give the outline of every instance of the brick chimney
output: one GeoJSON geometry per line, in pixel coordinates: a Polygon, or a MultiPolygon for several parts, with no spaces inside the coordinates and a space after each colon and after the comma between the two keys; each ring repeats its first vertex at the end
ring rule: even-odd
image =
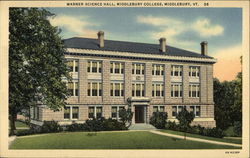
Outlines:
{"type": "Polygon", "coordinates": [[[160,51],[162,52],[166,52],[166,38],[161,38],[159,39],[160,45],[160,51]]]}
{"type": "Polygon", "coordinates": [[[98,35],[99,47],[102,48],[104,47],[104,32],[103,31],[99,31],[97,35],[98,35]]]}
{"type": "Polygon", "coordinates": [[[201,47],[201,55],[207,55],[208,49],[208,45],[207,47],[208,43],[209,42],[204,41],[200,43],[201,47]]]}

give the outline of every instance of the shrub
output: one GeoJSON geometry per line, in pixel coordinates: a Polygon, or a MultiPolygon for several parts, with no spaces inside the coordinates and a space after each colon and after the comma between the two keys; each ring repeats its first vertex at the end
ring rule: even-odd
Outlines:
{"type": "Polygon", "coordinates": [[[41,127],[41,131],[39,132],[44,133],[49,133],[58,132],[62,131],[62,127],[55,121],[44,121],[43,125],[41,127]]]}
{"type": "Polygon", "coordinates": [[[235,121],[234,124],[233,129],[235,136],[242,136],[242,123],[239,121],[235,121]]]}
{"type": "MultiPolygon", "coordinates": [[[[199,125],[195,126],[189,126],[186,131],[188,133],[197,134],[205,136],[220,138],[224,137],[225,135],[223,131],[224,130],[222,130],[218,128],[206,128],[199,125]]],[[[166,129],[178,131],[182,131],[182,129],[180,125],[175,122],[168,121],[166,125],[166,129]]]]}
{"type": "Polygon", "coordinates": [[[105,131],[122,130],[127,130],[127,128],[123,123],[116,120],[110,119],[112,118],[107,119],[103,118],[95,119],[95,118],[91,120],[86,120],[86,122],[82,124],[78,124],[76,123],[69,125],[66,126],[66,130],[69,131],[105,131]]]}
{"type": "Polygon", "coordinates": [[[119,114],[121,122],[125,125],[127,124],[127,128],[128,127],[131,125],[133,116],[133,113],[130,108],[126,109],[123,109],[119,110],[119,114]]]}
{"type": "Polygon", "coordinates": [[[165,127],[166,122],[167,118],[167,113],[165,112],[154,112],[152,117],[150,119],[150,124],[151,124],[157,128],[158,129],[164,129],[165,127]]]}
{"type": "Polygon", "coordinates": [[[36,133],[32,130],[28,129],[27,130],[23,130],[17,131],[16,136],[22,136],[34,134],[36,133]]]}

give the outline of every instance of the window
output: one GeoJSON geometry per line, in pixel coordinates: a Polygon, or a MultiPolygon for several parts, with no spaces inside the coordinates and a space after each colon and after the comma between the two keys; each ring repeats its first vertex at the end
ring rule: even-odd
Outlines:
{"type": "Polygon", "coordinates": [[[78,96],[78,82],[68,82],[67,87],[68,87],[69,95],[72,96],[78,96]]]}
{"type": "Polygon", "coordinates": [[[122,83],[111,83],[110,86],[110,95],[113,96],[124,96],[124,84],[122,83]]]}
{"type": "Polygon", "coordinates": [[[159,75],[164,75],[164,72],[163,65],[158,65],[154,64],[156,65],[152,65],[152,75],[161,76],[159,75]]]}
{"type": "Polygon", "coordinates": [[[190,84],[189,87],[189,97],[196,98],[198,98],[200,95],[200,85],[198,84],[190,84]]]}
{"type": "Polygon", "coordinates": [[[64,107],[64,119],[67,120],[75,120],[79,119],[79,107],[75,106],[68,106],[64,107]]]}
{"type": "Polygon", "coordinates": [[[178,65],[172,65],[171,68],[171,76],[182,76],[182,66],[178,65]]]}
{"type": "Polygon", "coordinates": [[[164,112],[165,110],[164,111],[164,106],[153,106],[153,113],[156,112],[164,112]]]}
{"type": "Polygon", "coordinates": [[[102,62],[100,61],[88,61],[88,67],[87,71],[90,73],[101,73],[102,71],[102,62]]]}
{"type": "Polygon", "coordinates": [[[78,72],[78,60],[69,60],[67,61],[67,65],[68,67],[70,72],[78,72]]]}
{"type": "Polygon", "coordinates": [[[190,66],[189,69],[189,76],[192,77],[199,77],[200,69],[200,67],[196,66],[190,66]]]}
{"type": "Polygon", "coordinates": [[[120,117],[119,111],[123,109],[125,109],[125,107],[123,106],[112,106],[111,115],[112,119],[119,119],[120,117]]]}
{"type": "Polygon", "coordinates": [[[102,83],[100,82],[89,82],[88,85],[88,96],[102,96],[102,83]]]}
{"type": "Polygon", "coordinates": [[[97,118],[97,119],[102,117],[102,107],[100,106],[90,106],[89,108],[89,112],[88,116],[90,119],[93,118],[97,118]]]}
{"type": "Polygon", "coordinates": [[[117,74],[123,74],[124,72],[124,63],[116,62],[111,62],[110,65],[110,73],[117,74]]]}
{"type": "Polygon", "coordinates": [[[140,64],[136,63],[138,64],[132,64],[132,74],[140,75],[144,75],[144,64],[140,64]]]}
{"type": "Polygon", "coordinates": [[[164,87],[163,83],[155,83],[153,84],[152,85],[152,97],[163,97],[164,95],[164,87]]]}
{"type": "Polygon", "coordinates": [[[141,97],[145,96],[144,91],[144,84],[142,83],[133,83],[132,86],[132,96],[137,97],[141,97]]]}
{"type": "Polygon", "coordinates": [[[172,117],[176,117],[180,111],[181,112],[184,108],[187,108],[185,106],[181,105],[179,106],[172,106],[172,117]]]}
{"type": "Polygon", "coordinates": [[[194,113],[195,117],[200,117],[200,106],[190,106],[190,111],[194,113]]]}
{"type": "Polygon", "coordinates": [[[40,118],[39,111],[39,107],[33,107],[33,119],[39,120],[40,118]]]}
{"type": "Polygon", "coordinates": [[[171,97],[175,98],[182,97],[182,84],[180,83],[173,83],[175,84],[171,84],[171,97]]]}
{"type": "Polygon", "coordinates": [[[64,119],[70,119],[70,107],[64,107],[64,119]]]}

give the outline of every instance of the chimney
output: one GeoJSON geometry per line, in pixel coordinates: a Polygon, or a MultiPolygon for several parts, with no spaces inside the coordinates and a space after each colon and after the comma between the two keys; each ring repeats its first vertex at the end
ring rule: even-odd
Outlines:
{"type": "Polygon", "coordinates": [[[99,31],[97,35],[98,35],[99,47],[102,48],[104,47],[104,32],[103,31],[99,31]]]}
{"type": "Polygon", "coordinates": [[[166,38],[161,38],[159,39],[160,45],[160,51],[162,52],[166,52],[166,38]]]}
{"type": "Polygon", "coordinates": [[[200,43],[201,47],[201,55],[207,55],[208,47],[207,46],[208,42],[204,41],[200,43]]]}

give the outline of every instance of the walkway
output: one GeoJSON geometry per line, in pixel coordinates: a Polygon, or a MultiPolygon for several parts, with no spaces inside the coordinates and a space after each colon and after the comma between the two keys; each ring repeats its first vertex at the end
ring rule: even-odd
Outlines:
{"type": "MultiPolygon", "coordinates": [[[[197,141],[207,143],[209,143],[221,145],[227,145],[231,146],[242,147],[242,145],[238,144],[228,143],[224,142],[220,142],[216,141],[203,139],[190,137],[186,137],[186,140],[197,141]]],[[[167,136],[176,138],[183,139],[183,136],[171,134],[158,131],[154,130],[150,130],[150,132],[155,134],[167,136]]]]}
{"type": "Polygon", "coordinates": [[[136,123],[138,124],[132,124],[129,128],[129,130],[156,130],[156,128],[150,124],[140,123],[136,123]]]}

